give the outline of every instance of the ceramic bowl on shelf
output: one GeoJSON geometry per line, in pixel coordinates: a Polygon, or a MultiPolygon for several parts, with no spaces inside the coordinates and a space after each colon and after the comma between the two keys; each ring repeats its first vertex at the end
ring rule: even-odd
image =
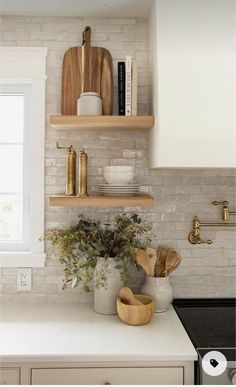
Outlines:
{"type": "Polygon", "coordinates": [[[134,176],[134,166],[106,166],[104,167],[103,168],[103,175],[105,180],[108,184],[115,185],[123,185],[128,184],[133,180],[134,176]]]}

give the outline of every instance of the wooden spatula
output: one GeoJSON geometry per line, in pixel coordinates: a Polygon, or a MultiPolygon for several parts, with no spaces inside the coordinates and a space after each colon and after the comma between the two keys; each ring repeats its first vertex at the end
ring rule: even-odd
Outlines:
{"type": "Polygon", "coordinates": [[[148,276],[151,276],[151,271],[150,266],[148,260],[147,254],[146,254],[145,250],[138,249],[136,250],[135,251],[135,258],[136,262],[140,265],[148,276]]]}
{"type": "Polygon", "coordinates": [[[137,249],[135,252],[135,257],[136,261],[143,269],[148,276],[152,277],[153,275],[153,262],[151,257],[151,259],[149,258],[147,253],[145,250],[137,249]]]}
{"type": "Polygon", "coordinates": [[[154,277],[154,272],[155,266],[157,259],[157,254],[155,250],[153,248],[149,247],[146,250],[146,255],[147,253],[150,268],[151,276],[154,277]]]}

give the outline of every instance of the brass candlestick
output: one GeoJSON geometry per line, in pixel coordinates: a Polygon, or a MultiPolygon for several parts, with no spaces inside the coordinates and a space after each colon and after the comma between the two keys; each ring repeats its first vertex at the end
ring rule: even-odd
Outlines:
{"type": "Polygon", "coordinates": [[[87,189],[87,165],[88,157],[84,149],[83,148],[80,152],[79,159],[79,191],[77,195],[77,196],[81,197],[88,196],[87,189]]]}
{"type": "Polygon", "coordinates": [[[76,195],[76,153],[74,150],[72,145],[71,144],[68,148],[59,146],[59,144],[57,141],[56,145],[57,149],[67,149],[66,164],[66,195],[71,196],[76,195]]]}

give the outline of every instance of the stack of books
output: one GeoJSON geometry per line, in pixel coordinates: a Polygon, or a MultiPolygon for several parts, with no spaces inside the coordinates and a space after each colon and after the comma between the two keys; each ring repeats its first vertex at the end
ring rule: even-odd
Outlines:
{"type": "Polygon", "coordinates": [[[132,56],[126,56],[125,61],[119,61],[118,64],[118,115],[124,115],[128,116],[132,115],[137,116],[137,65],[136,60],[132,60],[132,56]]]}

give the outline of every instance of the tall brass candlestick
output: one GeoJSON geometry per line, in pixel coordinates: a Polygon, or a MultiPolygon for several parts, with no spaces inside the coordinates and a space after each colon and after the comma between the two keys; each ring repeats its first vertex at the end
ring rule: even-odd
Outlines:
{"type": "Polygon", "coordinates": [[[87,189],[87,163],[88,157],[84,149],[83,148],[80,152],[79,157],[79,191],[77,195],[78,197],[88,196],[87,189]]]}
{"type": "Polygon", "coordinates": [[[65,149],[67,150],[66,163],[66,195],[71,196],[76,195],[76,153],[74,150],[72,145],[71,144],[68,148],[59,146],[59,142],[56,143],[57,149],[65,149]]]}

